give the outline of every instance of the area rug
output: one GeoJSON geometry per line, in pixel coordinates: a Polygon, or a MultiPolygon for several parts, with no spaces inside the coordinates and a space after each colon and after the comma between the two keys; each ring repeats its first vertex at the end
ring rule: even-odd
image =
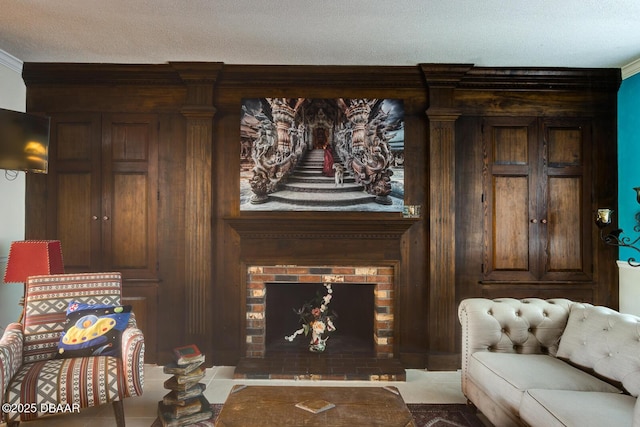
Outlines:
{"type": "Polygon", "coordinates": [[[469,405],[461,404],[406,404],[413,417],[417,427],[485,427],[476,414],[476,410],[469,405]]]}
{"type": "MultiPolygon", "coordinates": [[[[460,404],[406,404],[413,417],[416,427],[484,427],[483,423],[477,416],[474,409],[468,405],[460,404]]],[[[206,423],[198,423],[193,425],[193,427],[206,427],[211,426],[224,405],[222,404],[212,404],[211,407],[213,414],[212,420],[206,423]]],[[[157,419],[151,427],[162,427],[162,423],[157,419]]]]}

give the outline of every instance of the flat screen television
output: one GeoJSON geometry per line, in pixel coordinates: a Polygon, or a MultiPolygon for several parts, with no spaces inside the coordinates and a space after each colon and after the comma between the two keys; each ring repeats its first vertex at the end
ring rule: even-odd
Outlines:
{"type": "Polygon", "coordinates": [[[50,122],[50,118],[11,110],[0,109],[0,169],[40,173],[48,173],[48,157],[50,122]]]}

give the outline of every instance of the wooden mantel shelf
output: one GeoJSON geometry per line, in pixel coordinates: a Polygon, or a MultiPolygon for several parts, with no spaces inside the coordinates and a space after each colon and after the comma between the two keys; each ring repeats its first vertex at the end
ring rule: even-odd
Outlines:
{"type": "Polygon", "coordinates": [[[398,239],[412,226],[422,220],[422,218],[404,218],[399,214],[393,217],[386,215],[382,216],[362,214],[355,216],[346,215],[336,216],[315,213],[311,215],[287,215],[277,212],[273,213],[230,218],[224,218],[224,222],[233,228],[242,238],[261,239],[305,239],[314,238],[337,239],[398,239]]]}

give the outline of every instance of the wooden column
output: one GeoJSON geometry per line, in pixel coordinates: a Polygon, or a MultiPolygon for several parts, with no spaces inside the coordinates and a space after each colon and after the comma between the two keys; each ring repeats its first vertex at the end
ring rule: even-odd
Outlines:
{"type": "Polygon", "coordinates": [[[209,329],[209,319],[210,293],[212,277],[212,218],[214,197],[212,186],[212,152],[213,118],[216,111],[213,105],[214,86],[218,75],[222,67],[222,63],[172,63],[187,87],[186,99],[181,112],[186,120],[186,134],[184,206],[185,226],[185,281],[184,285],[185,313],[185,338],[196,342],[206,352],[210,341],[206,339],[206,334],[209,329]]]}
{"type": "Polygon", "coordinates": [[[430,257],[428,322],[429,338],[429,348],[427,356],[427,368],[432,369],[450,369],[458,365],[459,356],[456,352],[456,321],[457,317],[455,263],[456,187],[455,123],[460,114],[454,107],[454,90],[458,82],[471,67],[467,65],[432,65],[426,64],[421,66],[426,79],[428,90],[429,107],[426,112],[429,122],[429,210],[429,225],[428,252],[430,257]]]}

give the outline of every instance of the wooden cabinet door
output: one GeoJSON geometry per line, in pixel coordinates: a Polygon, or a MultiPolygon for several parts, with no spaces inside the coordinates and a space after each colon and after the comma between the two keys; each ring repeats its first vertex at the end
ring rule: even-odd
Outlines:
{"type": "Polygon", "coordinates": [[[571,281],[582,281],[591,280],[591,237],[592,221],[590,211],[590,177],[591,127],[588,121],[576,119],[542,119],[541,123],[542,145],[542,168],[544,183],[540,187],[538,215],[540,219],[539,234],[543,246],[541,268],[541,280],[548,281],[564,280],[571,281]]]}
{"type": "Polygon", "coordinates": [[[157,277],[157,232],[156,219],[158,193],[157,180],[157,120],[155,115],[129,114],[104,115],[102,125],[102,162],[103,168],[102,191],[102,214],[103,268],[120,271],[126,279],[152,279],[157,277]]]}
{"type": "Polygon", "coordinates": [[[66,272],[110,271],[122,271],[124,279],[156,279],[157,228],[156,219],[158,191],[157,184],[157,120],[155,115],[131,114],[109,115],[75,113],[53,115],[50,147],[51,169],[48,179],[48,211],[55,214],[48,216],[47,233],[49,238],[61,240],[66,272]]]}
{"type": "Polygon", "coordinates": [[[483,170],[484,190],[482,197],[484,212],[484,250],[483,275],[485,280],[498,281],[532,281],[537,279],[537,256],[539,249],[539,241],[535,238],[536,222],[534,213],[536,209],[535,193],[538,176],[536,157],[536,118],[497,118],[486,120],[483,126],[483,148],[484,166],[483,170]]]}
{"type": "Polygon", "coordinates": [[[47,236],[51,239],[59,239],[62,245],[63,257],[66,272],[77,272],[98,271],[101,267],[101,163],[100,114],[54,114],[51,119],[50,170],[48,175],[47,216],[47,236]]]}
{"type": "Polygon", "coordinates": [[[483,125],[484,189],[482,198],[484,211],[484,244],[483,277],[485,281],[543,282],[550,281],[588,281],[591,277],[590,211],[588,198],[590,178],[589,174],[590,128],[588,121],[573,119],[541,119],[528,117],[520,118],[487,118],[483,125]]]}

